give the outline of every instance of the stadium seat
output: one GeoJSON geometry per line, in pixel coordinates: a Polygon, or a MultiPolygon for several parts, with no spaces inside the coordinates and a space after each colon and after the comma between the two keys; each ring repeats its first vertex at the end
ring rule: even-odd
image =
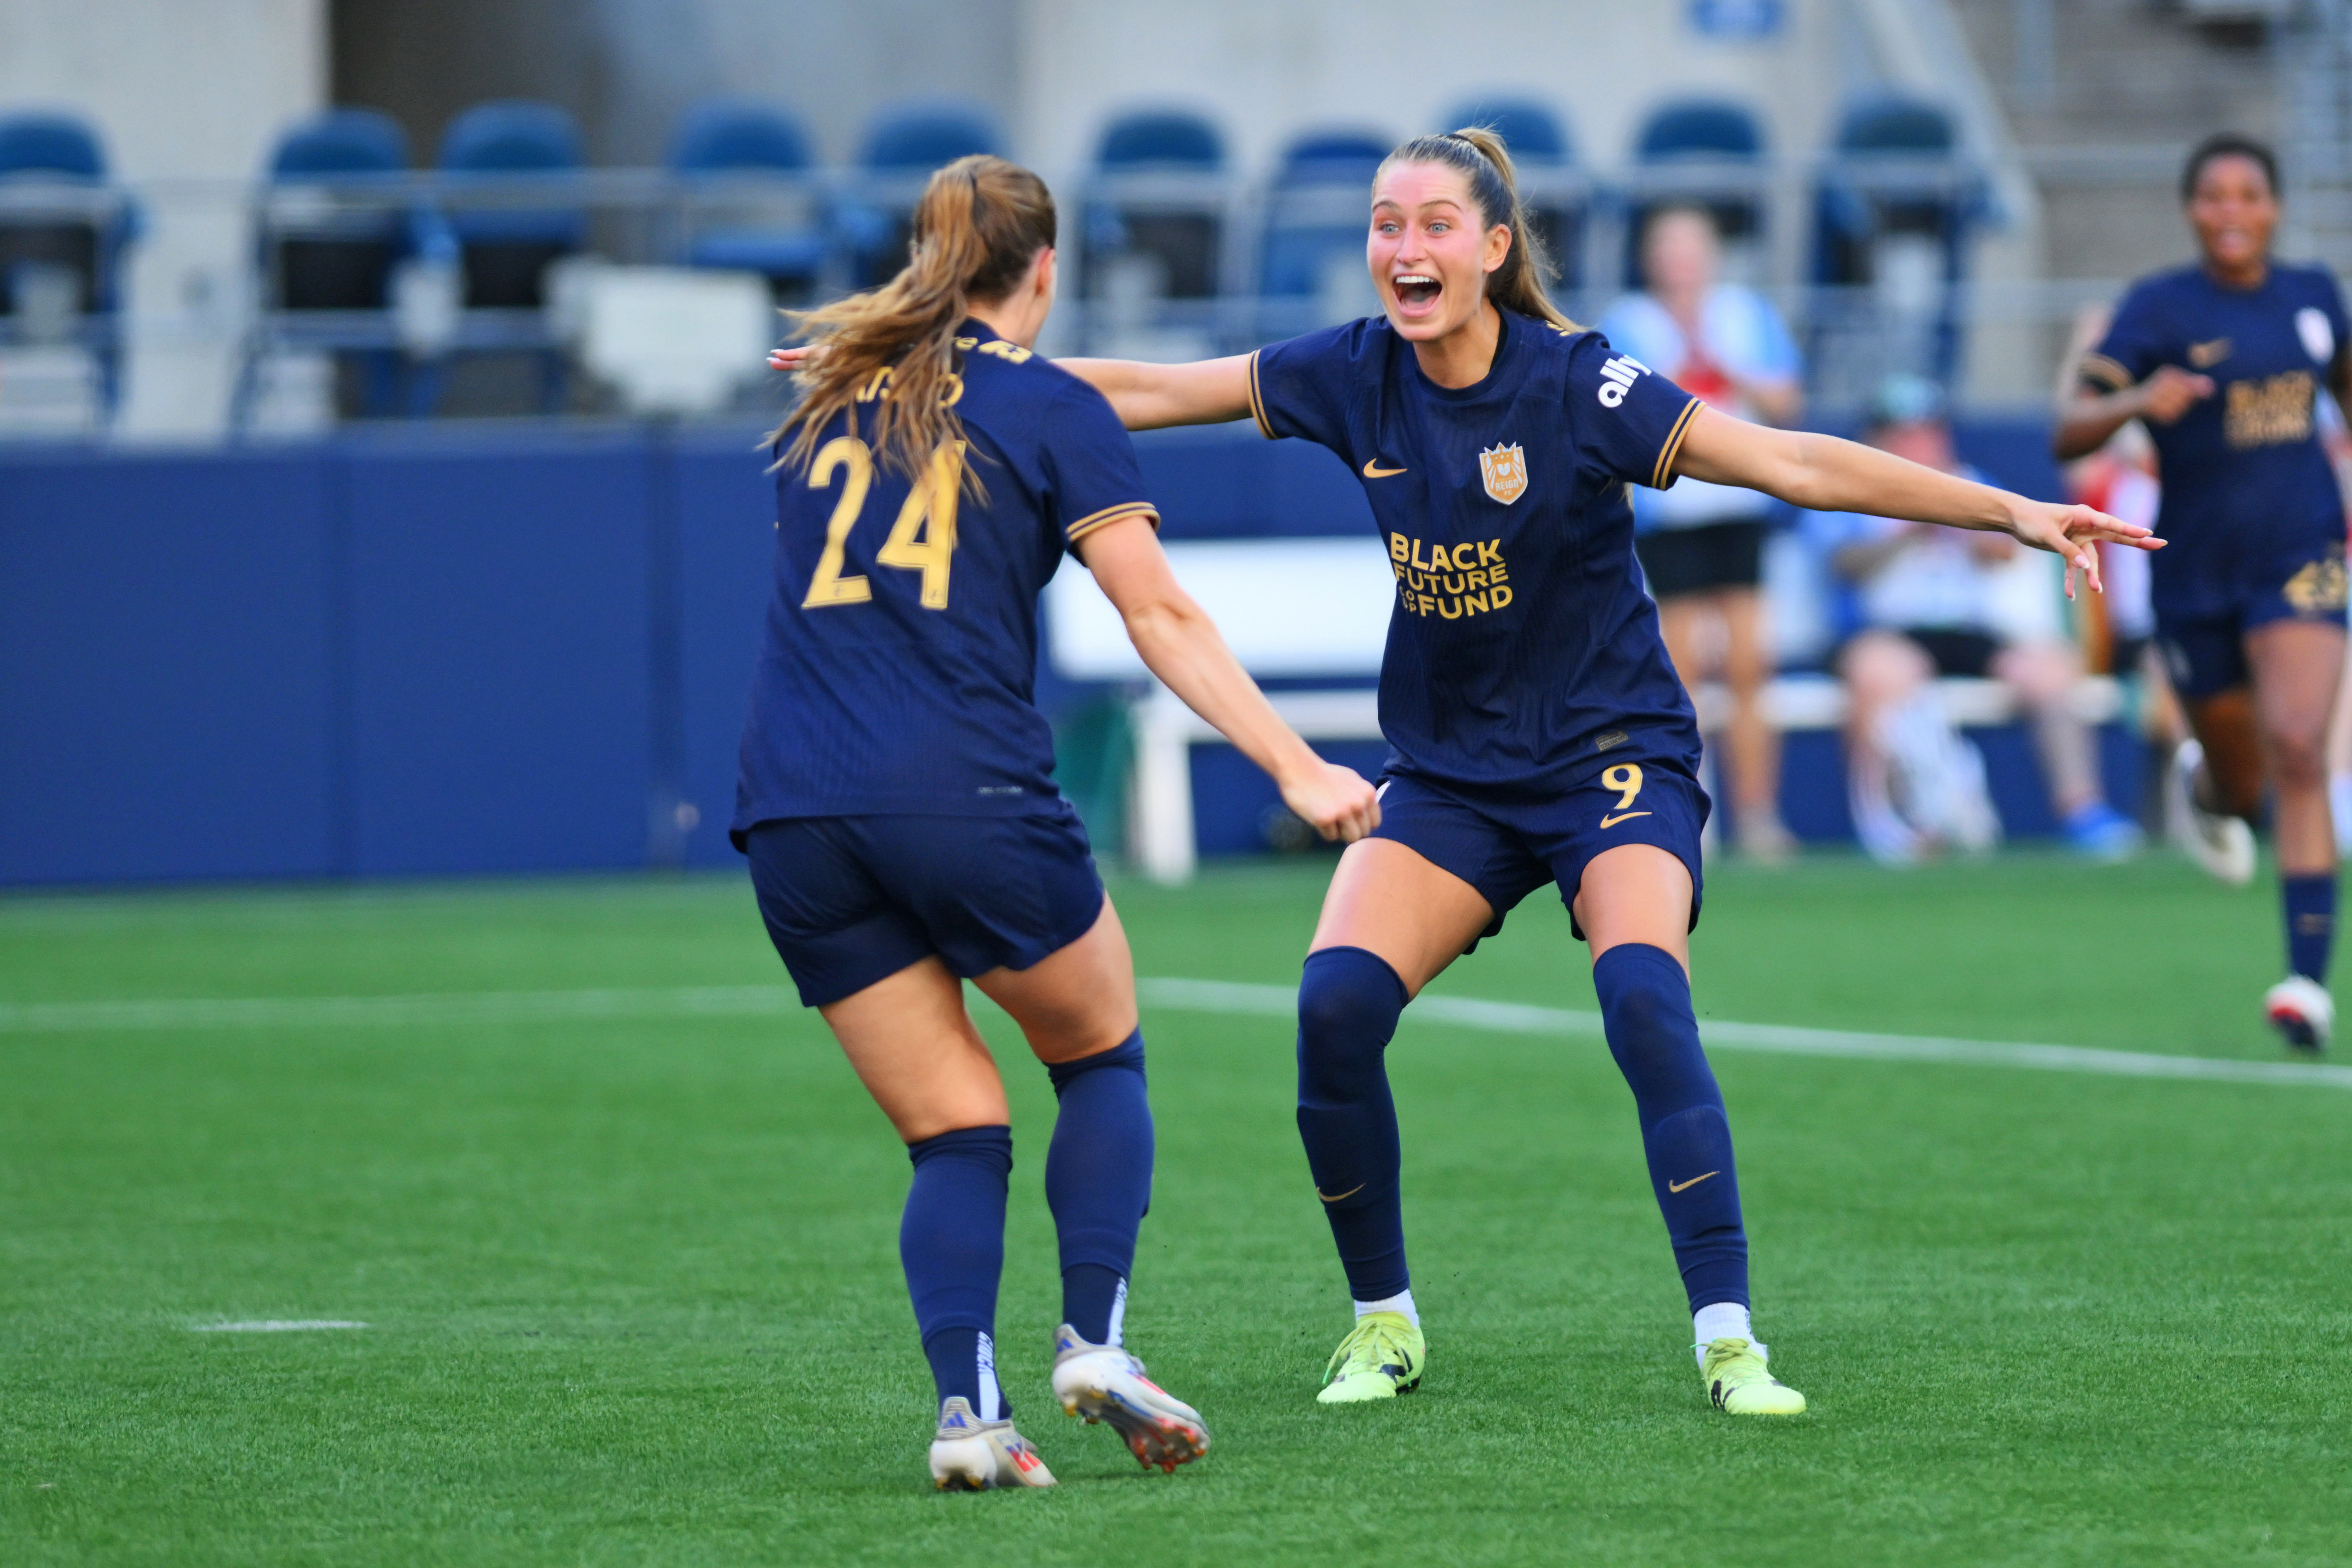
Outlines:
{"type": "Polygon", "coordinates": [[[119,398],[121,281],[126,247],[138,236],[138,212],[122,193],[107,185],[107,165],[100,140],[92,128],[73,115],[29,112],[0,119],[0,185],[9,193],[0,228],[0,341],[19,342],[50,338],[81,344],[96,363],[100,415],[110,416],[119,398]],[[50,313],[46,304],[30,310],[35,277],[59,279],[52,298],[63,308],[55,320],[34,319],[50,313]]]}
{"type": "Polygon", "coordinates": [[[1260,249],[1261,332],[1284,337],[1379,309],[1364,262],[1370,184],[1394,140],[1358,130],[1322,130],[1303,133],[1285,151],[1265,200],[1265,229],[1260,249]]]}
{"type": "Polygon", "coordinates": [[[1002,152],[1002,138],[991,115],[975,104],[936,100],[898,105],[880,111],[869,124],[858,158],[857,198],[844,203],[837,216],[854,257],[856,283],[864,288],[885,281],[905,265],[913,207],[929,174],[961,156],[1002,152]]]}
{"type": "Polygon", "coordinates": [[[1811,271],[1814,283],[1832,289],[1872,289],[1874,295],[1816,312],[1817,353],[1842,339],[1846,354],[1864,353],[1871,362],[1858,377],[1905,370],[1947,383],[1957,367],[1960,346],[1955,288],[1965,277],[1969,237],[1985,213],[1985,183],[1961,153],[1951,116],[1936,105],[1891,94],[1857,100],[1843,112],[1815,192],[1811,271]],[[1899,343],[1885,340],[1889,331],[1915,341],[1899,343]],[[1892,321],[1889,312],[1913,318],[1907,324],[1892,321]]]}
{"type": "MultiPolygon", "coordinates": [[[[1189,111],[1157,110],[1133,112],[1114,120],[1105,130],[1084,199],[1084,295],[1108,316],[1166,315],[1165,301],[1209,301],[1219,294],[1231,195],[1223,140],[1211,123],[1189,111]]],[[[1123,320],[1108,323],[1113,334],[1150,328],[1157,323],[1123,320]]],[[[1179,307],[1198,315],[1205,307],[1179,307]]]]}
{"type": "MultiPolygon", "coordinates": [[[[474,106],[457,116],[444,132],[437,161],[442,204],[462,265],[462,321],[454,353],[529,352],[540,359],[541,412],[555,413],[566,401],[567,363],[546,318],[549,268],[586,247],[587,213],[563,188],[583,164],[581,137],[572,115],[555,105],[526,100],[497,100],[474,106]]],[[[439,367],[436,363],[417,378],[416,412],[426,412],[439,401],[439,367]]]]}
{"type": "Polygon", "coordinates": [[[1749,110],[1727,100],[1695,99],[1665,104],[1648,116],[1635,140],[1635,168],[1626,180],[1620,205],[1625,230],[1622,280],[1626,287],[1639,287],[1641,235],[1651,213],[1666,205],[1703,205],[1712,213],[1728,252],[1747,250],[1760,243],[1766,217],[1765,144],[1759,122],[1749,110]]]}
{"type": "Polygon", "coordinates": [[[810,183],[814,161],[802,126],[780,110],[754,102],[724,99],[698,105],[679,121],[668,163],[688,188],[678,252],[688,266],[760,273],[778,298],[807,296],[818,288],[833,250],[823,220],[824,215],[810,183]]]}
{"type": "MultiPolygon", "coordinates": [[[[466,278],[465,302],[468,309],[539,308],[545,304],[543,274],[552,262],[583,247],[586,233],[585,214],[577,205],[520,208],[499,203],[453,203],[449,220],[461,247],[466,278]]],[[[520,100],[502,100],[478,105],[458,116],[443,135],[438,169],[455,175],[561,175],[579,170],[582,161],[579,132],[570,114],[553,105],[520,100]]]]}
{"type": "Polygon", "coordinates": [[[1590,197],[1589,186],[1575,169],[1572,143],[1557,114],[1545,103],[1529,99],[1496,96],[1455,105],[1442,122],[1447,131],[1473,126],[1489,126],[1502,137],[1518,171],[1521,192],[1531,223],[1559,270],[1560,285],[1570,289],[1581,287],[1584,270],[1582,254],[1590,197]]]}
{"type": "Polygon", "coordinates": [[[324,351],[354,357],[365,369],[365,413],[392,413],[402,366],[392,309],[394,271],[404,260],[422,253],[455,260],[456,244],[437,215],[419,205],[402,185],[410,168],[409,141],[398,123],[376,110],[347,108],[322,112],[286,131],[273,150],[254,219],[262,286],[261,310],[248,337],[231,405],[231,428],[242,430],[250,421],[260,367],[272,353],[324,351]]]}

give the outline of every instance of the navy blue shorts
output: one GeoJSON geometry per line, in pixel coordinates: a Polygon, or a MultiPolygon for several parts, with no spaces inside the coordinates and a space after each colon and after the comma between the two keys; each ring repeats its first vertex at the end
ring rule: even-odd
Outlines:
{"type": "Polygon", "coordinates": [[[1066,801],[1055,814],[1000,816],[891,815],[778,819],[756,825],[744,837],[753,883],[765,925],[806,1006],[821,1006],[843,999],[934,953],[961,979],[1000,968],[1026,969],[1087,933],[1099,915],[1106,898],[1082,825],[1066,801]]]}
{"type": "Polygon", "coordinates": [[[1695,778],[1665,764],[1625,763],[1605,768],[1594,778],[1563,795],[1538,801],[1506,800],[1463,792],[1409,774],[1389,773],[1381,784],[1381,823],[1371,837],[1396,841],[1475,887],[1496,912],[1482,938],[1498,933],[1508,912],[1529,893],[1550,882],[1559,887],[1577,939],[1585,937],[1572,909],[1585,868],[1597,855],[1625,843],[1653,844],[1682,859],[1693,879],[1690,927],[1697,924],[1703,894],[1700,835],[1712,804],[1695,778]]]}
{"type": "Polygon", "coordinates": [[[2287,618],[2341,626],[2347,622],[2347,580],[2343,552],[2339,549],[2302,567],[2281,582],[2252,593],[2237,607],[2219,615],[2190,617],[2168,616],[2159,610],[2157,616],[2157,643],[2177,693],[2186,700],[2199,700],[2249,683],[2252,678],[2243,646],[2246,633],[2287,618]]]}

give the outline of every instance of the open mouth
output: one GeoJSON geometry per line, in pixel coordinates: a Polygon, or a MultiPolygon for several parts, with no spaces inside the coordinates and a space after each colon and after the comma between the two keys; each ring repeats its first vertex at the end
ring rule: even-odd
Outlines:
{"type": "Polygon", "coordinates": [[[1434,306],[1442,291],[1442,284],[1433,275],[1417,272],[1405,272],[1395,275],[1391,280],[1393,291],[1402,308],[1415,314],[1434,306]]]}

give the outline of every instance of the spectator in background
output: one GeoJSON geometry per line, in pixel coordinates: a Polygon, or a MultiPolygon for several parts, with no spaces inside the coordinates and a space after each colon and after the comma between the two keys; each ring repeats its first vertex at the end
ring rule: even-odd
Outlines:
{"type": "MultiPolygon", "coordinates": [[[[1827,552],[1834,574],[1852,592],[1861,627],[1841,648],[1836,666],[1847,687],[1850,784],[1858,835],[1871,854],[1885,863],[1907,864],[1940,847],[1985,848],[1998,837],[1976,751],[1953,730],[1930,683],[1937,677],[1990,677],[2007,684],[2030,720],[2056,814],[2072,846],[2097,858],[2118,859],[2137,852],[2143,836],[2102,796],[2090,730],[2072,708],[2072,692],[2082,673],[2079,655],[2060,631],[2055,584],[2003,535],[1924,530],[1909,523],[1854,514],[1813,514],[1807,519],[1808,534],[1827,552]]],[[[1897,376],[1882,385],[1865,438],[1871,445],[1929,467],[1975,478],[1957,456],[1937,389],[1919,377],[1897,376]]]]}
{"type": "MultiPolygon", "coordinates": [[[[1730,800],[1738,846],[1748,856],[1768,860],[1786,859],[1796,847],[1778,815],[1779,739],[1762,708],[1762,691],[1772,671],[1760,583],[1762,552],[1774,503],[1757,491],[1685,479],[1667,490],[1635,489],[1636,546],[1670,656],[1685,685],[1696,693],[1702,679],[1719,673],[1730,690],[1732,708],[1727,730],[1730,800]]],[[[1801,412],[1801,365],[1792,339],[1772,307],[1752,289],[1718,280],[1722,249],[1714,219],[1703,206],[1671,206],[1654,213],[1645,229],[1642,252],[1646,291],[1620,299],[1600,323],[1610,342],[1716,408],[1743,419],[1786,426],[1801,412]]]]}

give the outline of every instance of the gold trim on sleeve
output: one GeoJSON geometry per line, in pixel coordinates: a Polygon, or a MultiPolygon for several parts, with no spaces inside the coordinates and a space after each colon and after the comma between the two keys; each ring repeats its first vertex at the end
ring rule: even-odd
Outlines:
{"type": "Polygon", "coordinates": [[[1659,454],[1653,474],[1651,488],[1664,489],[1673,481],[1672,467],[1689,425],[1703,404],[1701,400],[1694,395],[1686,405],[1672,428],[1659,454]]]}
{"type": "Polygon", "coordinates": [[[1271,427],[1265,405],[1259,378],[1259,359],[1261,351],[1253,351],[1248,358],[1247,372],[1249,403],[1253,417],[1262,434],[1268,439],[1278,438],[1271,427]]]}
{"type": "Polygon", "coordinates": [[[1149,519],[1156,530],[1161,521],[1157,510],[1147,502],[1134,501],[1114,505],[1088,515],[1068,525],[1065,531],[1066,540],[1072,542],[1112,522],[1132,516],[1141,516],[1149,519]]]}
{"type": "Polygon", "coordinates": [[[2085,354],[2078,365],[2077,374],[2079,377],[2107,387],[2110,391],[2119,391],[2133,386],[2135,380],[2128,368],[2109,356],[2095,353],[2085,354]]]}

